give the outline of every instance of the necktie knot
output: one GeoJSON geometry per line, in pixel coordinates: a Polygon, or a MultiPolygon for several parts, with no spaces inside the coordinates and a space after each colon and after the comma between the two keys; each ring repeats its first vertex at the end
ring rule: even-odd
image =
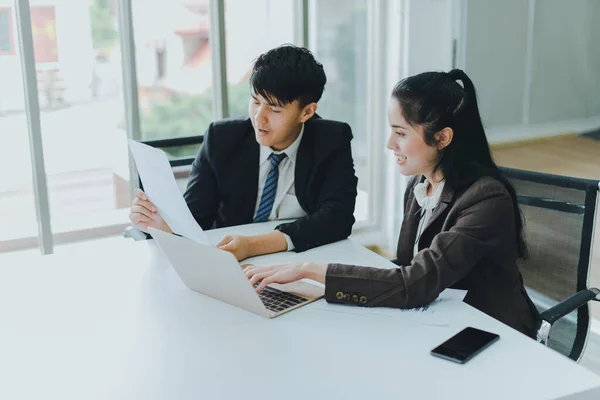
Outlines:
{"type": "Polygon", "coordinates": [[[274,153],[270,153],[272,154],[269,157],[271,162],[272,168],[277,168],[280,163],[287,155],[286,153],[282,153],[278,154],[274,153]]]}

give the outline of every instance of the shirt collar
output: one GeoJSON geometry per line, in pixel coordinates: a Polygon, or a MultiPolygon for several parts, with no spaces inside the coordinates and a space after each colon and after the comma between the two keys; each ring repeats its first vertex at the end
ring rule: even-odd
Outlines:
{"type": "Polygon", "coordinates": [[[273,153],[278,154],[285,153],[291,162],[295,164],[297,154],[299,146],[303,136],[304,128],[304,124],[302,124],[300,133],[297,138],[290,146],[285,149],[281,151],[273,151],[270,147],[266,146],[260,146],[260,165],[267,161],[272,152],[273,153]]]}
{"type": "Polygon", "coordinates": [[[420,207],[426,210],[435,208],[439,200],[442,193],[445,182],[445,180],[441,181],[435,193],[431,196],[427,196],[427,190],[430,184],[426,178],[423,182],[417,184],[413,189],[415,197],[420,207]]]}

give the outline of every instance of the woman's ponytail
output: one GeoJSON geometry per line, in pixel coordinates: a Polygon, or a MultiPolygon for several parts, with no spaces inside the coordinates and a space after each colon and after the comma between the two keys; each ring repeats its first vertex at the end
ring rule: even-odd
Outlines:
{"type": "Polygon", "coordinates": [[[462,102],[459,106],[455,113],[456,114],[462,110],[475,107],[477,111],[477,115],[479,115],[479,111],[477,107],[477,98],[475,88],[473,83],[466,73],[460,69],[453,69],[446,74],[454,81],[461,81],[464,91],[465,95],[462,102]]]}

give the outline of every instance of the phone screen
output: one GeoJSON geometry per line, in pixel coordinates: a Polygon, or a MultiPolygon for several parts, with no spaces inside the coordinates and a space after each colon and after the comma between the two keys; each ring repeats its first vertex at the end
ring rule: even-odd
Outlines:
{"type": "Polygon", "coordinates": [[[452,361],[463,364],[469,360],[499,339],[499,335],[488,332],[471,327],[467,327],[431,351],[431,354],[452,361]]]}

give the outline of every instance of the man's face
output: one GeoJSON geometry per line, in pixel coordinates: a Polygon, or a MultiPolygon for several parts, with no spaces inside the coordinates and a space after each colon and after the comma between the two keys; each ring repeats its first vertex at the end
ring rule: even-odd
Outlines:
{"type": "Polygon", "coordinates": [[[257,142],[262,145],[270,147],[274,150],[283,150],[290,146],[297,138],[300,132],[301,124],[311,117],[314,111],[310,112],[311,105],[316,109],[316,104],[312,103],[302,108],[300,107],[300,103],[296,100],[286,105],[279,105],[257,94],[253,91],[251,94],[248,111],[254,129],[257,142]]]}

